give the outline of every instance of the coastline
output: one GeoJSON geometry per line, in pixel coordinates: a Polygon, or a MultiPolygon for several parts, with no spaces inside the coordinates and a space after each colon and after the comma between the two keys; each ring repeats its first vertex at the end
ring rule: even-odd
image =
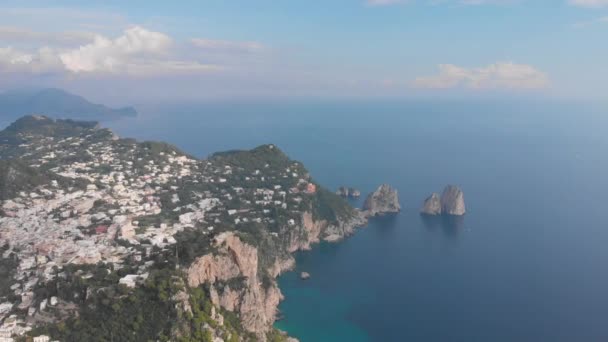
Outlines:
{"type": "MultiPolygon", "coordinates": [[[[322,243],[333,244],[337,244],[350,237],[356,233],[359,229],[363,229],[367,227],[369,223],[369,217],[362,211],[354,207],[356,215],[350,222],[341,223],[335,228],[344,233],[340,234],[335,232],[320,239],[318,235],[296,249],[290,251],[290,258],[282,262],[278,272],[276,274],[274,279],[278,286],[278,278],[290,272],[295,272],[297,266],[296,253],[307,253],[311,252],[313,248],[318,248],[322,243]]],[[[284,318],[281,312],[277,310],[277,315],[271,326],[276,327],[276,323],[282,321],[278,317],[284,318]]],[[[284,301],[286,297],[283,294],[283,292],[279,286],[279,290],[281,293],[281,299],[279,304],[284,301]]],[[[329,227],[336,227],[329,225],[326,230],[336,230],[329,227]]],[[[295,337],[290,336],[288,331],[280,330],[286,333],[292,338],[295,337]]]]}
{"type": "MultiPolygon", "coordinates": [[[[297,259],[297,254],[302,253],[311,253],[316,248],[320,248],[322,244],[335,245],[341,243],[346,239],[356,234],[359,229],[363,229],[367,227],[369,223],[369,218],[362,213],[360,209],[355,209],[362,221],[356,221],[349,224],[345,225],[344,235],[335,234],[329,235],[324,238],[306,245],[305,248],[300,248],[290,253],[292,257],[289,262],[285,264],[286,267],[282,268],[280,272],[276,275],[275,280],[282,296],[279,306],[285,299],[289,298],[284,294],[284,290],[280,285],[279,278],[286,276],[290,273],[293,273],[292,277],[298,279],[294,281],[303,281],[297,275],[296,270],[298,266],[297,259]]],[[[272,325],[276,329],[286,334],[291,341],[300,341],[297,337],[293,336],[289,329],[283,327],[280,323],[286,319],[282,312],[277,309],[277,315],[272,325]]]]}

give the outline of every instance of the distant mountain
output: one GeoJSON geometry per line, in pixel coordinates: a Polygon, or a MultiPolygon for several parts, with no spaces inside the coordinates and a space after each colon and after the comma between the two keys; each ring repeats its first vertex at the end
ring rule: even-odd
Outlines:
{"type": "Polygon", "coordinates": [[[40,90],[12,90],[0,94],[0,120],[13,120],[20,117],[33,114],[44,115],[54,118],[65,118],[102,121],[117,119],[125,117],[133,117],[137,115],[136,109],[129,107],[115,109],[109,108],[103,105],[92,103],[80,96],[69,93],[60,89],[49,88],[40,90]]]}

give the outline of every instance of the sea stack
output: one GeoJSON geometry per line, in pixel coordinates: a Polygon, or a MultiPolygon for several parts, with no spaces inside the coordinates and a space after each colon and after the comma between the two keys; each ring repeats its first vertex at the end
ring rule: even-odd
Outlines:
{"type": "Polygon", "coordinates": [[[386,184],[380,186],[377,190],[369,195],[366,199],[363,208],[367,216],[370,217],[393,213],[398,213],[401,209],[397,190],[386,184]]]}
{"type": "Polygon", "coordinates": [[[350,187],[346,187],[342,186],[336,192],[336,194],[342,197],[353,198],[359,198],[361,194],[360,191],[354,188],[350,187]]]}
{"type": "Polygon", "coordinates": [[[301,272],[300,277],[303,280],[307,280],[312,276],[307,272],[301,272]]]}
{"type": "Polygon", "coordinates": [[[438,215],[461,216],[465,215],[466,211],[466,207],[464,199],[464,193],[459,187],[451,185],[447,185],[440,197],[438,193],[434,193],[425,200],[420,212],[424,215],[431,215],[433,216],[438,215]]]}
{"type": "Polygon", "coordinates": [[[425,215],[433,215],[431,216],[440,215],[442,212],[442,208],[440,195],[436,193],[434,193],[425,200],[423,205],[421,209],[421,213],[425,215]]]}
{"type": "Polygon", "coordinates": [[[463,191],[459,187],[451,185],[448,185],[444,190],[441,197],[441,203],[442,213],[446,215],[461,216],[465,214],[466,210],[463,191]]]}

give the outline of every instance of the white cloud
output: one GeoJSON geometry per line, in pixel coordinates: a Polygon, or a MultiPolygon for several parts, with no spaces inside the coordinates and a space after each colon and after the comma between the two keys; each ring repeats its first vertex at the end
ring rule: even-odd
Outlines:
{"type": "Polygon", "coordinates": [[[510,62],[501,62],[478,68],[466,68],[450,64],[445,64],[439,65],[439,74],[434,76],[422,77],[417,78],[414,82],[415,86],[423,88],[441,88],[464,87],[476,89],[508,88],[513,89],[536,89],[548,86],[549,82],[547,77],[544,73],[529,65],[521,64],[517,64],[510,62]]]}
{"type": "Polygon", "coordinates": [[[608,0],[569,0],[568,2],[573,5],[582,7],[595,8],[604,7],[608,6],[608,0]]]}
{"type": "Polygon", "coordinates": [[[159,55],[166,53],[171,43],[171,39],[166,35],[161,33],[149,31],[141,27],[136,26],[126,30],[123,35],[113,40],[107,38],[99,35],[95,37],[94,42],[80,47],[77,49],[60,54],[60,58],[67,70],[74,72],[92,72],[103,71],[114,72],[121,71],[126,67],[130,65],[137,64],[139,58],[140,62],[147,63],[146,59],[153,58],[159,55]]]}
{"type": "Polygon", "coordinates": [[[0,48],[0,71],[5,72],[20,72],[41,73],[56,72],[63,69],[61,62],[54,51],[52,49],[45,47],[38,50],[33,53],[30,53],[15,49],[11,47],[0,48]]]}
{"type": "MultiPolygon", "coordinates": [[[[59,73],[86,74],[92,73],[99,74],[107,73],[114,74],[147,75],[182,73],[189,73],[218,70],[219,66],[204,64],[190,60],[183,60],[174,56],[172,39],[165,34],[148,30],[138,26],[134,26],[125,30],[123,34],[115,39],[111,39],[101,35],[95,35],[91,42],[75,48],[59,48],[44,47],[32,52],[22,50],[11,47],[0,48],[0,70],[7,72],[18,72],[41,73],[52,72],[59,73]]],[[[5,30],[7,35],[23,35],[36,39],[44,37],[44,33],[25,30],[5,30]]]]}

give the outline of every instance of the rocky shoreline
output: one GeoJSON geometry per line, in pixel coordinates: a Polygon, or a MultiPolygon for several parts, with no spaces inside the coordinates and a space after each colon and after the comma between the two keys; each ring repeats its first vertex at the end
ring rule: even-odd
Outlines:
{"type": "Polygon", "coordinates": [[[189,285],[194,287],[204,284],[210,284],[211,299],[214,304],[228,310],[240,313],[244,327],[257,334],[259,339],[263,340],[264,333],[272,326],[279,316],[278,305],[284,298],[275,279],[283,273],[294,269],[296,265],[293,252],[311,250],[313,245],[323,241],[336,243],[355,233],[357,229],[367,225],[369,219],[375,216],[398,212],[400,208],[396,191],[387,185],[383,185],[375,192],[369,195],[367,208],[363,210],[355,209],[352,216],[333,224],[325,220],[315,220],[311,212],[303,213],[302,226],[294,229],[287,248],[289,253],[274,260],[268,272],[273,278],[272,284],[265,290],[258,280],[258,249],[244,243],[234,234],[225,235],[216,241],[220,256],[206,255],[197,259],[187,270],[189,285]],[[221,289],[215,288],[214,283],[227,281],[238,277],[244,277],[248,279],[244,288],[237,290],[225,286],[221,289]],[[301,239],[298,233],[302,233],[307,238],[301,239]]]}
{"type": "Polygon", "coordinates": [[[273,328],[283,296],[275,278],[296,266],[293,252],[305,250],[322,241],[337,242],[351,235],[372,217],[400,212],[397,190],[384,184],[366,198],[364,209],[354,209],[347,201],[316,183],[302,164],[291,159],[274,145],[263,145],[251,150],[219,152],[204,160],[188,156],[169,144],[121,138],[93,123],[29,116],[18,120],[0,133],[0,178],[11,180],[0,186],[0,232],[4,240],[2,265],[9,266],[0,307],[1,329],[12,336],[35,337],[39,331],[54,340],[110,340],[117,334],[129,334],[148,340],[202,339],[216,342],[285,341],[289,338],[273,328]],[[144,317],[145,325],[133,323],[134,317],[144,317]],[[36,291],[36,286],[50,291],[36,291]],[[67,313],[56,308],[70,308],[67,313]],[[110,323],[99,326],[99,320],[110,323]]]}
{"type": "Polygon", "coordinates": [[[244,327],[248,330],[257,334],[259,340],[264,340],[264,334],[272,326],[279,316],[278,305],[284,298],[276,282],[276,278],[283,273],[294,269],[296,265],[292,252],[310,250],[313,245],[322,241],[331,242],[338,242],[351,235],[359,228],[368,224],[367,218],[361,211],[356,210],[357,215],[347,221],[340,221],[337,225],[322,221],[313,221],[311,213],[305,213],[302,220],[303,224],[301,228],[309,238],[302,240],[293,236],[288,248],[289,255],[274,260],[268,272],[273,278],[272,284],[268,288],[264,289],[259,280],[258,267],[258,249],[242,242],[238,236],[228,233],[215,241],[220,255],[206,255],[197,259],[186,271],[189,285],[195,287],[205,284],[210,285],[211,299],[214,305],[239,313],[244,327]],[[229,286],[224,286],[220,289],[214,285],[244,276],[247,280],[244,287],[240,289],[234,289],[229,286]]]}

